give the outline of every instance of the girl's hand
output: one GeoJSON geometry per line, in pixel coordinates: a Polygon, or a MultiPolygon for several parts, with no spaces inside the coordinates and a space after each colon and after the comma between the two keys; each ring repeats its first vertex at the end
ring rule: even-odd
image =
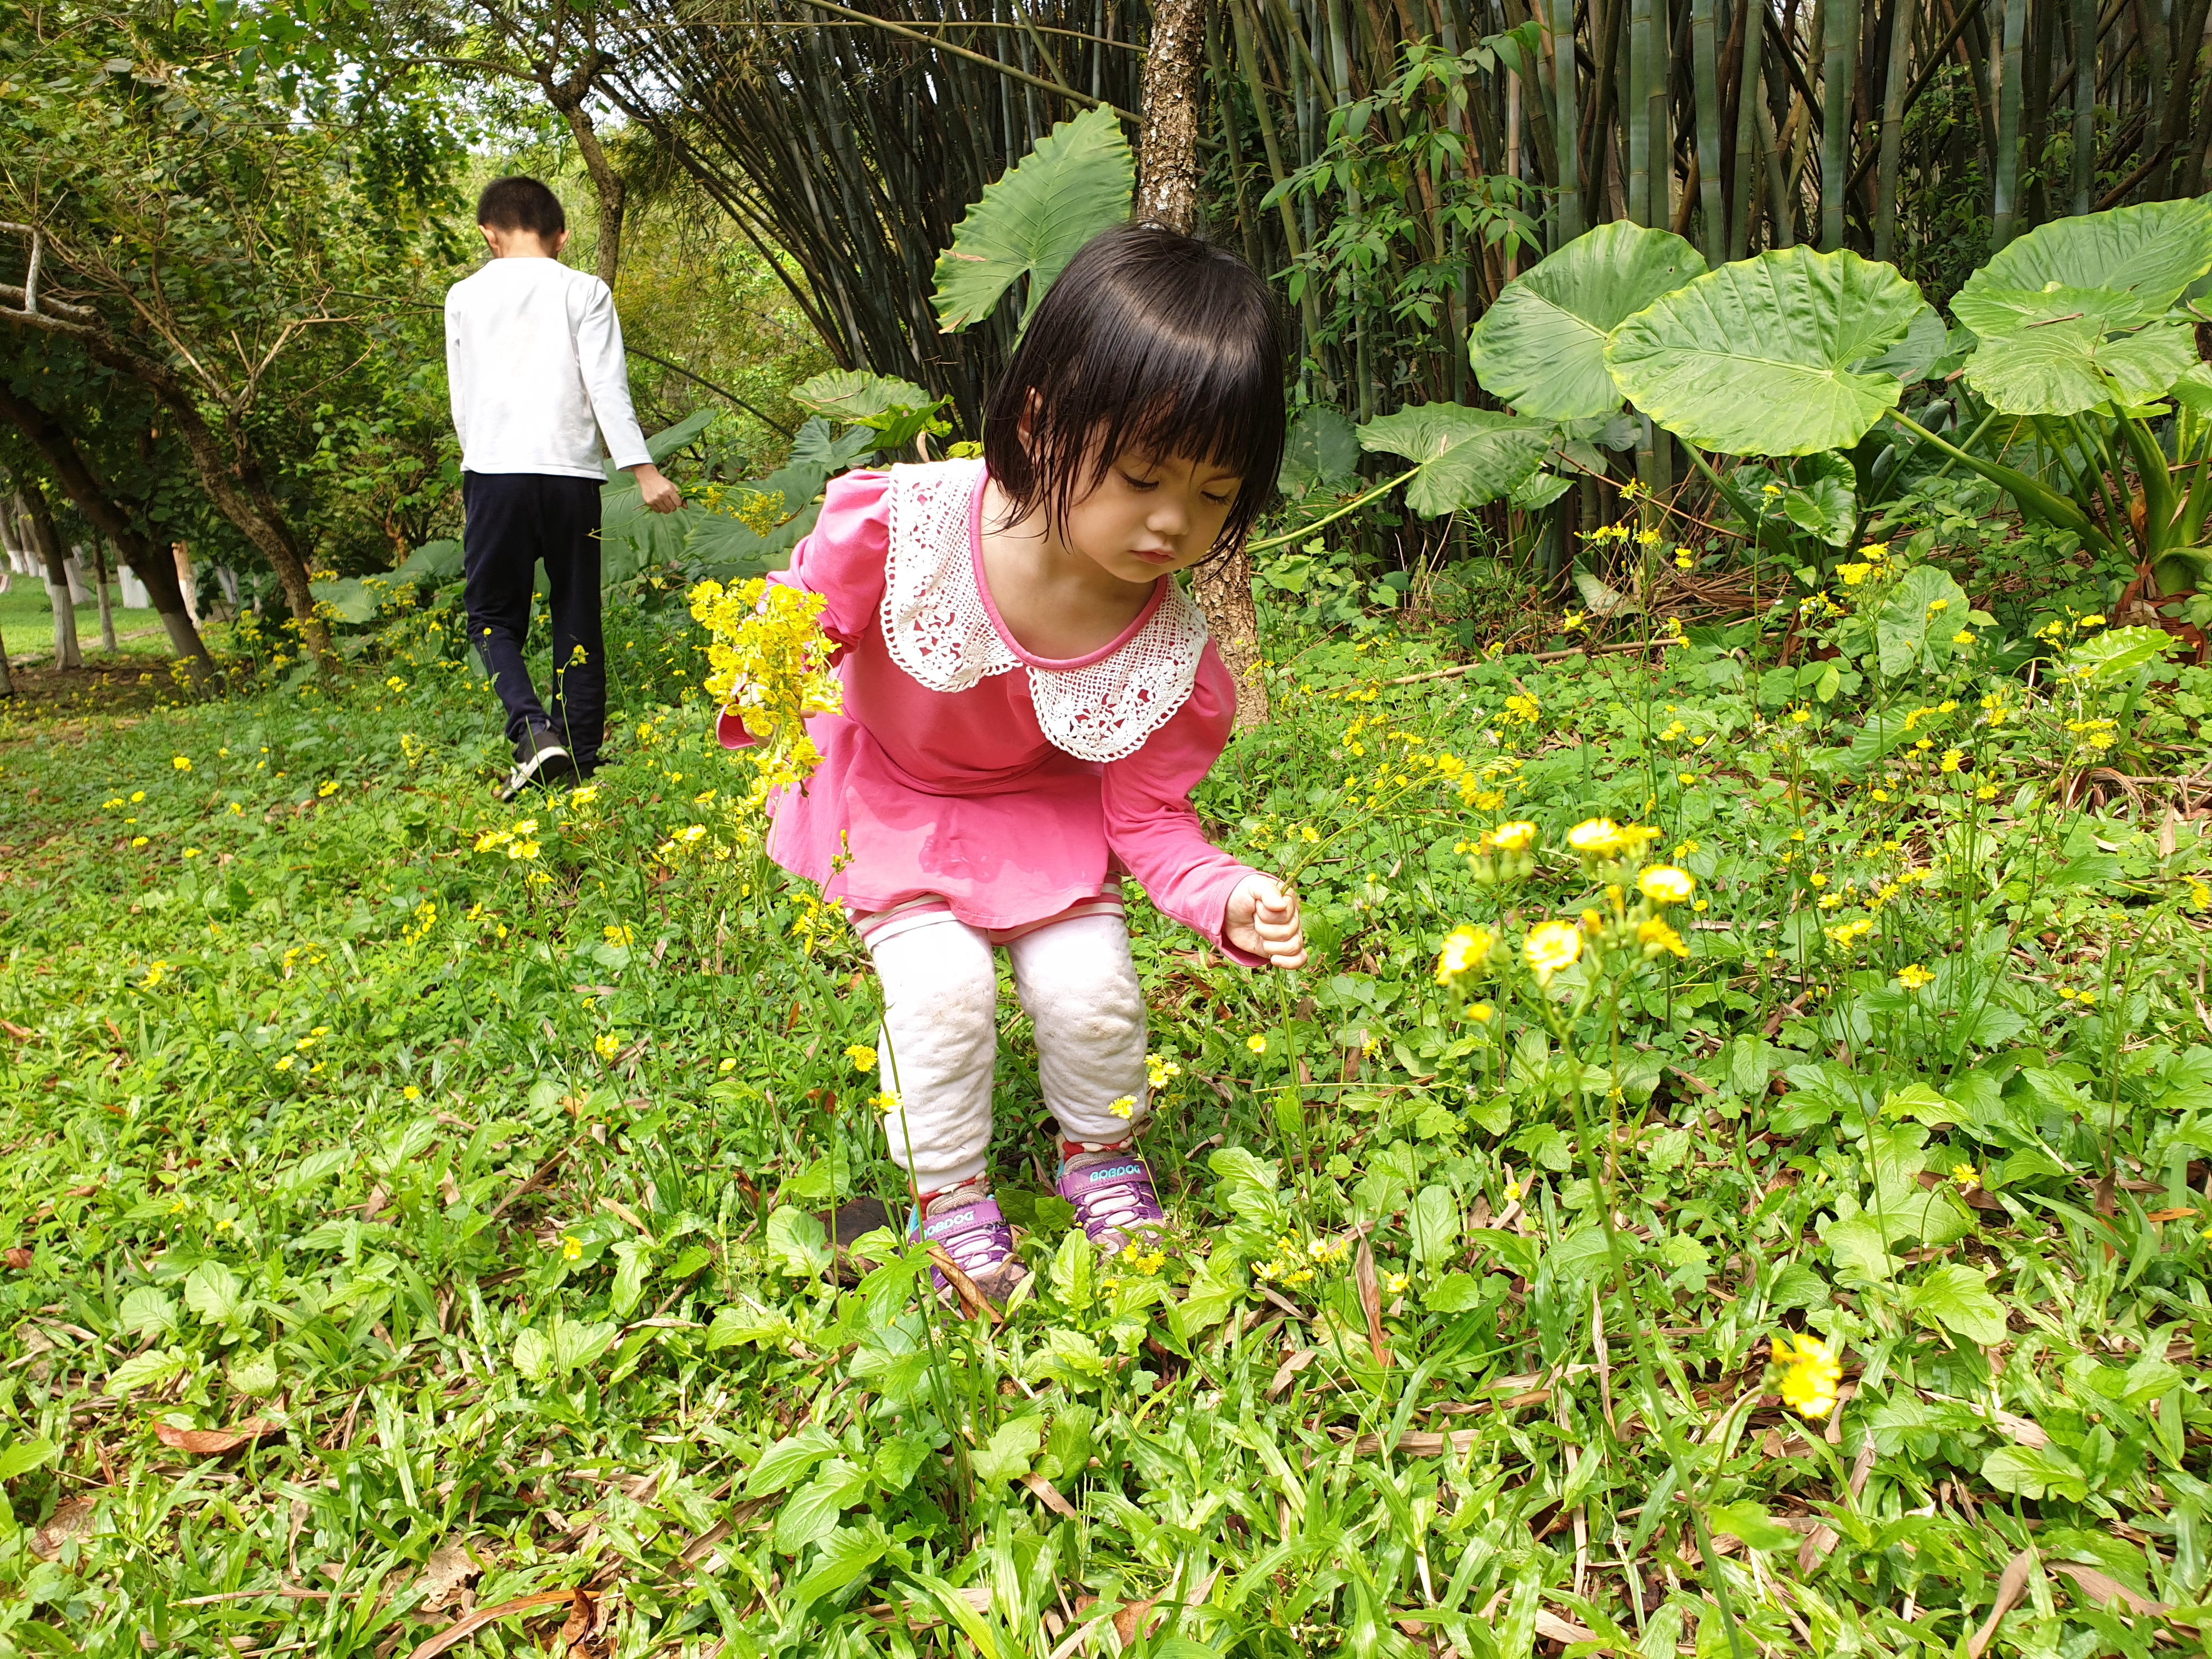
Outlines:
{"type": "Polygon", "coordinates": [[[1232,892],[1226,908],[1224,933],[1228,942],[1249,954],[1263,957],[1273,967],[1291,971],[1305,966],[1306,954],[1297,898],[1269,877],[1256,873],[1248,876],[1232,892]]]}

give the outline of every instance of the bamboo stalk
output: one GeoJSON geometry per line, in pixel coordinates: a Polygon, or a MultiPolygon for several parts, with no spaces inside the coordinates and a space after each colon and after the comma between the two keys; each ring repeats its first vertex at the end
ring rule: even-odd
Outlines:
{"type": "Polygon", "coordinates": [[[1874,250],[1874,258],[1882,262],[1892,258],[1894,247],[1897,194],[1902,152],[1903,121],[1910,45],[1915,11],[1913,0],[1894,0],[1888,47],[1887,86],[1881,120],[1874,250]]]}
{"type": "Polygon", "coordinates": [[[2073,70],[2074,97],[2071,173],[2072,213],[2081,216],[2089,212],[2094,180],[2094,118],[2099,31],[2098,0],[2074,0],[2075,53],[2073,70]]]}
{"type": "Polygon", "coordinates": [[[1647,226],[1661,222],[1664,214],[1653,214],[1650,187],[1652,149],[1649,110],[1652,83],[1652,0],[1630,0],[1628,13],[1629,47],[1629,93],[1628,96],[1626,215],[1634,222],[1647,226]]]}
{"type": "Polygon", "coordinates": [[[2016,214],[2015,202],[2020,168],[2023,99],[2024,52],[2028,8],[2027,0],[2006,0],[2003,23],[2002,66],[1996,149],[1991,172],[1993,180],[1991,252],[2001,250],[2012,238],[2016,214]]]}
{"type": "Polygon", "coordinates": [[[1575,0],[1550,0],[1547,37],[1553,64],[1557,162],[1554,250],[1580,235],[1583,226],[1577,134],[1581,131],[1577,117],[1574,29],[1575,0]]]}
{"type": "Polygon", "coordinates": [[[1755,8],[1763,12],[1766,0],[1734,0],[1735,19],[1733,32],[1741,38],[1736,58],[1737,106],[1735,143],[1735,170],[1729,207],[1729,255],[1731,260],[1743,258],[1748,250],[1753,204],[1757,201],[1756,179],[1759,166],[1757,112],[1760,106],[1761,48],[1765,29],[1749,21],[1755,8]]]}
{"type": "Polygon", "coordinates": [[[1726,228],[1722,193],[1721,161],[1721,104],[1714,9],[1715,0],[1691,0],[1691,27],[1697,144],[1696,156],[1700,182],[1701,237],[1707,264],[1717,266],[1723,262],[1726,228]]]}

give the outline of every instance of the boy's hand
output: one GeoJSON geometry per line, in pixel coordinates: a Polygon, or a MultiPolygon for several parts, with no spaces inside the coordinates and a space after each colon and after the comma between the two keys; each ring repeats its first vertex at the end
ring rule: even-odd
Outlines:
{"type": "Polygon", "coordinates": [[[1255,873],[1247,877],[1232,892],[1226,908],[1224,933],[1228,942],[1251,955],[1261,957],[1275,968],[1291,971],[1305,965],[1306,955],[1297,894],[1285,890],[1272,878],[1255,873]]]}
{"type": "Polygon", "coordinates": [[[629,470],[640,483],[645,507],[655,514],[667,514],[678,510],[683,504],[681,491],[664,476],[653,464],[647,462],[629,470]]]}

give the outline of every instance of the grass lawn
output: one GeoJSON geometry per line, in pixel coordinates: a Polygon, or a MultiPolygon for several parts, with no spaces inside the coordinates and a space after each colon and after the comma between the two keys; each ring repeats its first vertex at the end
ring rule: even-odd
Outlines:
{"type": "MultiPolygon", "coordinates": [[[[6,593],[0,595],[0,631],[11,662],[25,659],[52,661],[53,652],[52,608],[42,579],[15,574],[6,593]]],[[[166,634],[156,613],[150,610],[133,611],[121,608],[118,584],[110,583],[113,623],[122,654],[169,655],[166,634]]],[[[74,607],[80,650],[89,655],[100,654],[100,617],[96,601],[74,607]]]]}
{"type": "Polygon", "coordinates": [[[473,1653],[1206,1656],[1834,1653],[2054,1655],[2196,1650],[2211,1571],[2212,1016],[2203,1001],[2212,858],[2176,777],[2203,768],[2198,670],[2149,684],[2148,654],[2035,690],[1989,666],[2003,641],[1915,649],[1904,671],[1774,659],[1746,629],[1601,659],[1498,657],[1446,675],[1442,635],[1279,630],[1272,722],[1240,738],[1198,799],[1221,844],[1298,878],[1319,961],[1295,980],[1247,973],[1133,902],[1157,1079],[1146,1150],[1171,1220],[1157,1249],[1098,1258],[1048,1193],[1034,1044],[1006,1002],[994,1176],[1036,1277],[996,1317],[959,1318],[918,1293],[927,1264],[879,1232],[835,1254],[823,1218],[862,1198],[903,1213],[873,1109],[874,982],[849,929],[762,861],[741,762],[711,747],[697,635],[676,605],[610,617],[620,740],[592,787],[495,805],[498,722],[440,608],[402,620],[335,680],[291,678],[197,706],[24,700],[0,714],[0,1453],[15,1524],[0,1546],[0,1641],[35,1652],[404,1654],[445,1630],[473,1653]]]}

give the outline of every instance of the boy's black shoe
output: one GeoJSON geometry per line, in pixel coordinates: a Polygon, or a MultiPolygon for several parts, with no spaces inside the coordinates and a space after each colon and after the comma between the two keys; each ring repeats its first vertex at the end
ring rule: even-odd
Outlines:
{"type": "Polygon", "coordinates": [[[511,801],[528,787],[574,777],[576,769],[569,751],[547,727],[533,727],[515,744],[516,765],[497,796],[502,801],[511,801]]]}

